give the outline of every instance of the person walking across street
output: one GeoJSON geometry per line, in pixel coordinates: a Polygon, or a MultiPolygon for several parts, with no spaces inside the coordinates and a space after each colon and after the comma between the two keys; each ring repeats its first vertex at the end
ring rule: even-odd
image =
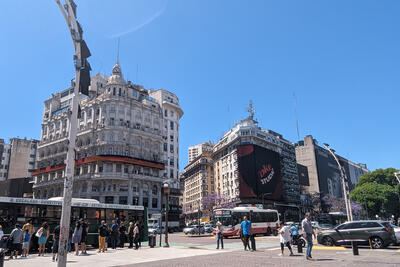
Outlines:
{"type": "Polygon", "coordinates": [[[108,229],[106,224],[104,220],[103,221],[102,219],[101,224],[98,229],[99,236],[98,239],[99,246],[98,253],[105,252],[106,248],[106,238],[108,233],[108,229]]]}
{"type": "Polygon", "coordinates": [[[119,231],[119,227],[118,223],[114,220],[112,220],[111,233],[111,245],[113,249],[116,249],[118,240],[119,231]]]}
{"type": "MultiPolygon", "coordinates": [[[[30,235],[30,240],[31,240],[34,233],[34,228],[32,224],[32,219],[28,219],[27,221],[28,222],[24,224],[22,228],[22,230],[25,234],[25,231],[27,228],[30,235]]],[[[30,245],[30,241],[27,246],[28,246],[27,249],[27,254],[29,254],[30,245]]]]}
{"type": "Polygon", "coordinates": [[[219,246],[221,242],[221,249],[224,249],[223,238],[223,236],[222,225],[220,221],[219,220],[216,224],[217,243],[217,249],[219,249],[219,246]]]}
{"type": "Polygon", "coordinates": [[[59,246],[60,232],[60,225],[58,225],[54,228],[53,233],[53,237],[52,256],[52,260],[53,262],[58,260],[58,250],[59,246]]]}
{"type": "Polygon", "coordinates": [[[251,233],[251,221],[248,220],[246,216],[245,217],[244,215],[243,220],[241,223],[241,227],[240,231],[243,233],[244,241],[244,250],[247,250],[247,246],[248,247],[250,251],[249,240],[251,233]]]}
{"type": "Polygon", "coordinates": [[[300,237],[297,226],[293,224],[290,228],[292,239],[293,239],[293,243],[291,244],[297,244],[298,240],[300,237]]]}
{"type": "Polygon", "coordinates": [[[305,237],[307,241],[306,259],[309,260],[313,259],[312,258],[311,254],[313,243],[313,237],[314,233],[311,222],[311,216],[309,212],[307,212],[305,216],[305,219],[303,219],[302,224],[302,228],[303,234],[305,237]]]}
{"type": "Polygon", "coordinates": [[[138,250],[139,246],[140,233],[139,229],[138,222],[136,222],[135,225],[133,232],[134,243],[135,245],[135,250],[138,250]]]}
{"type": "Polygon", "coordinates": [[[29,229],[25,229],[24,234],[23,232],[23,237],[22,252],[21,257],[25,257],[26,258],[29,252],[29,245],[31,237],[30,232],[29,234],[29,229]]]}
{"type": "Polygon", "coordinates": [[[133,236],[134,224],[135,223],[131,222],[129,224],[128,230],[128,234],[129,248],[133,248],[133,236]]]}
{"type": "Polygon", "coordinates": [[[280,234],[280,238],[281,254],[279,254],[279,256],[283,256],[284,254],[284,246],[286,245],[290,251],[290,256],[292,256],[294,255],[290,244],[291,238],[291,231],[289,228],[289,226],[285,226],[283,221],[282,221],[279,228],[278,233],[280,234]]]}
{"type": "Polygon", "coordinates": [[[83,228],[82,227],[81,223],[78,220],[75,225],[75,228],[72,237],[72,243],[74,243],[75,249],[75,255],[78,256],[79,254],[79,245],[81,241],[83,228]]]}
{"type": "Polygon", "coordinates": [[[9,238],[11,239],[12,244],[10,256],[10,259],[13,259],[14,254],[16,259],[21,248],[21,242],[23,238],[23,234],[19,224],[16,224],[14,229],[12,231],[9,238]]]}
{"type": "Polygon", "coordinates": [[[39,252],[39,256],[44,256],[45,252],[45,246],[49,237],[50,233],[50,230],[48,225],[47,222],[43,222],[42,225],[42,227],[37,231],[36,235],[38,238],[39,252]]]}

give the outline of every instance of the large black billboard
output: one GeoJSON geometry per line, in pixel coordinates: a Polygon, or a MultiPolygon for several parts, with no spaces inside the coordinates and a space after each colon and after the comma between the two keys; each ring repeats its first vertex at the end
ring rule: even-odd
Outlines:
{"type": "Polygon", "coordinates": [[[282,196],[282,180],[281,173],[280,156],[278,153],[256,145],[239,145],[237,148],[238,166],[239,176],[239,191],[240,189],[239,198],[260,198],[264,197],[266,199],[281,200],[282,196]]]}

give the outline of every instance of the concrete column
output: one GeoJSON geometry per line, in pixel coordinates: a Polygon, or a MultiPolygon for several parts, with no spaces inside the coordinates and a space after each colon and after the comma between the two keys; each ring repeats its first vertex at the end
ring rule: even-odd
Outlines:
{"type": "Polygon", "coordinates": [[[132,179],[129,179],[128,190],[128,202],[126,202],[130,205],[132,205],[132,201],[133,203],[132,199],[133,197],[132,186],[133,184],[132,179]]]}
{"type": "Polygon", "coordinates": [[[157,204],[157,209],[160,210],[161,210],[161,200],[162,202],[161,189],[162,191],[161,184],[158,188],[157,195],[158,199],[157,204]]]}
{"type": "Polygon", "coordinates": [[[138,205],[141,206],[143,205],[143,184],[142,182],[138,182],[139,192],[139,198],[138,205]]]}
{"type": "Polygon", "coordinates": [[[148,208],[151,209],[152,209],[152,195],[153,197],[152,193],[152,190],[153,184],[151,183],[149,183],[148,203],[148,208]]]}
{"type": "Polygon", "coordinates": [[[89,180],[87,182],[87,190],[86,194],[87,198],[91,198],[92,192],[92,182],[93,181],[89,180]]]}

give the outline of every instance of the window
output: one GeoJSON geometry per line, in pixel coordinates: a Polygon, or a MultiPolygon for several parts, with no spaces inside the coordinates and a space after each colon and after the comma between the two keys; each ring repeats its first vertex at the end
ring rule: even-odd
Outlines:
{"type": "Polygon", "coordinates": [[[125,205],[129,204],[127,203],[128,197],[127,196],[119,196],[119,204],[125,205]]]}
{"type": "Polygon", "coordinates": [[[122,119],[120,119],[120,126],[124,126],[124,120],[122,119]]]}
{"type": "Polygon", "coordinates": [[[118,95],[121,96],[121,88],[119,88],[119,90],[118,95]]]}
{"type": "Polygon", "coordinates": [[[133,197],[132,200],[132,205],[138,205],[138,204],[139,200],[138,202],[139,198],[137,197],[133,197]]]}
{"type": "Polygon", "coordinates": [[[170,129],[173,130],[174,130],[174,122],[172,121],[170,121],[170,129]]]}
{"type": "Polygon", "coordinates": [[[124,166],[124,173],[128,173],[128,170],[129,172],[128,166],[124,166]]]}
{"type": "Polygon", "coordinates": [[[144,207],[148,207],[148,199],[149,198],[145,197],[143,199],[143,205],[144,207]]]}
{"type": "Polygon", "coordinates": [[[114,196],[105,196],[105,203],[108,204],[113,204],[114,202],[114,196]]]}
{"type": "Polygon", "coordinates": [[[157,203],[158,205],[157,201],[157,198],[152,198],[152,208],[157,208],[157,203]]]}
{"type": "Polygon", "coordinates": [[[165,108],[164,113],[165,117],[169,116],[168,115],[168,110],[166,109],[165,108]]]}
{"type": "Polygon", "coordinates": [[[153,195],[157,195],[158,189],[156,185],[154,185],[152,189],[152,193],[153,195]]]}
{"type": "Polygon", "coordinates": [[[174,147],[172,143],[170,146],[170,152],[173,153],[174,151],[174,147]]]}
{"type": "Polygon", "coordinates": [[[174,160],[172,159],[170,159],[170,166],[174,166],[174,160]]]}
{"type": "Polygon", "coordinates": [[[116,93],[116,88],[114,86],[113,90],[113,94],[115,97],[116,93]]]}
{"type": "Polygon", "coordinates": [[[164,143],[164,151],[168,151],[168,144],[166,143],[164,143]]]}
{"type": "Polygon", "coordinates": [[[114,118],[110,118],[110,123],[109,124],[110,126],[114,126],[114,118]]]}
{"type": "Polygon", "coordinates": [[[99,165],[98,166],[98,172],[101,173],[103,172],[103,165],[101,164],[99,165]]]}
{"type": "Polygon", "coordinates": [[[174,140],[174,136],[172,135],[170,135],[170,141],[173,142],[174,140]]]}

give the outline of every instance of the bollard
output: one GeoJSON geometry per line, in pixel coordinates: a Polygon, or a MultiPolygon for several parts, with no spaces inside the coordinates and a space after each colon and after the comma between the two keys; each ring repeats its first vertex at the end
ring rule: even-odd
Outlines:
{"type": "Polygon", "coordinates": [[[297,249],[298,253],[303,253],[302,242],[298,241],[297,244],[297,249]]]}
{"type": "Polygon", "coordinates": [[[3,267],[4,265],[4,261],[5,253],[4,249],[0,248],[0,267],[3,267]]]}
{"type": "Polygon", "coordinates": [[[359,255],[358,245],[356,241],[355,243],[354,240],[352,243],[353,255],[359,255]]]}

